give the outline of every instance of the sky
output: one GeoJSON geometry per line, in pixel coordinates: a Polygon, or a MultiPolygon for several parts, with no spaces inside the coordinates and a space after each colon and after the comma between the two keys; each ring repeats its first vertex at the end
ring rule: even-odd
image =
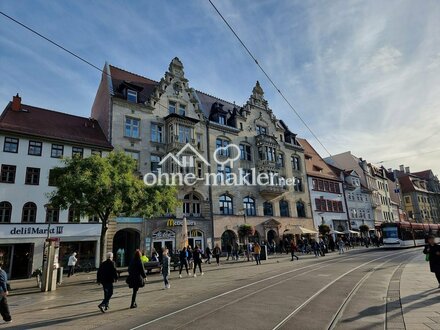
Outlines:
{"type": "MultiPolygon", "coordinates": [[[[212,0],[331,154],[348,151],[373,163],[396,169],[401,163],[415,171],[431,168],[440,175],[440,2],[435,0],[414,1],[404,0],[335,1],[279,0],[212,0]]],[[[0,10],[31,27],[101,68],[107,62],[118,67],[158,80],[162,78],[172,58],[178,56],[183,63],[190,86],[242,106],[248,99],[256,80],[260,81],[271,109],[300,136],[308,139],[323,157],[329,156],[282,99],[250,58],[207,1],[202,0],[174,1],[87,1],[83,0],[49,1],[5,0],[0,2],[0,10]]],[[[0,15],[0,106],[4,107],[18,91],[23,103],[83,116],[90,116],[90,111],[101,76],[100,72],[57,48],[0,15]]]]}

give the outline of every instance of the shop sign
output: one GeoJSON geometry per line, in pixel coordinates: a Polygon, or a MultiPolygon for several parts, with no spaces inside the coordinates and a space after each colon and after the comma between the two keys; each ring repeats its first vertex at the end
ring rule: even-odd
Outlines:
{"type": "MultiPolygon", "coordinates": [[[[167,222],[167,227],[183,226],[183,220],[179,220],[169,219],[167,222]]],[[[188,226],[194,226],[196,225],[195,221],[188,220],[186,221],[187,225],[188,226]]]]}
{"type": "Polygon", "coordinates": [[[175,234],[173,231],[167,230],[161,230],[156,232],[152,234],[153,240],[168,239],[172,238],[173,239],[175,238],[175,234]]]}
{"type": "Polygon", "coordinates": [[[81,237],[86,236],[100,236],[101,228],[101,224],[62,224],[56,223],[58,224],[51,224],[49,229],[48,224],[0,224],[0,238],[28,238],[47,237],[49,231],[50,236],[60,237],[77,236],[81,237]]]}

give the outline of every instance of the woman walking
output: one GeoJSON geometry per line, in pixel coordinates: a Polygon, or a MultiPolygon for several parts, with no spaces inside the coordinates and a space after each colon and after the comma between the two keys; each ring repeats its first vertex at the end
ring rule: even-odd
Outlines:
{"type": "Polygon", "coordinates": [[[179,253],[179,259],[180,263],[179,268],[179,278],[182,278],[181,272],[182,272],[184,266],[188,276],[192,275],[191,274],[188,270],[188,253],[186,247],[184,247],[179,253]]]}
{"type": "Polygon", "coordinates": [[[261,251],[261,247],[258,242],[255,242],[254,247],[254,255],[256,262],[257,265],[261,265],[260,257],[261,251]]]}
{"type": "Polygon", "coordinates": [[[129,266],[128,269],[129,276],[128,276],[126,281],[129,286],[133,290],[132,295],[131,304],[130,308],[137,308],[136,299],[137,293],[140,287],[143,287],[145,284],[146,275],[141,259],[141,252],[136,249],[134,257],[129,266]]]}
{"type": "Polygon", "coordinates": [[[205,263],[211,264],[211,250],[208,245],[205,250],[205,255],[207,259],[206,259],[205,263]]]}
{"type": "Polygon", "coordinates": [[[440,289],[440,245],[436,244],[435,241],[435,236],[431,235],[429,236],[428,237],[428,244],[426,244],[424,249],[423,252],[426,256],[426,260],[429,261],[430,267],[430,271],[434,273],[437,279],[440,289]]]}
{"type": "Polygon", "coordinates": [[[221,250],[218,244],[216,244],[215,248],[213,250],[213,255],[216,261],[217,266],[221,265],[219,263],[221,252],[221,250]]]}
{"type": "MultiPolygon", "coordinates": [[[[168,252],[169,252],[167,248],[164,248],[163,251],[163,261],[161,271],[163,277],[164,283],[164,289],[169,289],[170,287],[169,280],[168,282],[168,277],[170,274],[170,258],[168,254],[168,252]]],[[[188,273],[188,268],[187,271],[188,273]]]]}
{"type": "Polygon", "coordinates": [[[194,267],[193,271],[194,277],[197,277],[196,272],[197,265],[199,267],[200,273],[203,277],[204,274],[202,270],[202,265],[201,267],[202,262],[201,257],[201,252],[200,248],[196,245],[194,250],[193,251],[193,257],[194,267]]]}

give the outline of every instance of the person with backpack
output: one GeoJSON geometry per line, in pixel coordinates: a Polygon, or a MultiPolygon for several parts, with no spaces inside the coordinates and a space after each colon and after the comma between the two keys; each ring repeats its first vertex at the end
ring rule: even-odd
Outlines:
{"type": "Polygon", "coordinates": [[[129,274],[127,278],[126,282],[132,290],[132,295],[130,308],[137,308],[136,299],[137,293],[140,287],[144,287],[145,283],[146,275],[144,267],[141,260],[141,252],[138,250],[136,250],[133,258],[128,268],[128,272],[129,274]]]}
{"type": "Polygon", "coordinates": [[[181,272],[182,272],[184,266],[188,276],[191,276],[191,274],[188,269],[188,254],[187,249],[188,248],[184,247],[183,248],[179,253],[179,259],[180,263],[179,268],[179,278],[182,278],[181,272]]]}
{"type": "Polygon", "coordinates": [[[106,260],[101,264],[97,272],[97,283],[101,284],[103,288],[104,294],[104,298],[98,306],[102,313],[103,313],[109,309],[109,302],[113,294],[113,284],[117,281],[118,277],[115,265],[113,261],[113,253],[108,251],[106,260]]]}
{"type": "Polygon", "coordinates": [[[193,271],[194,277],[197,277],[196,273],[196,269],[198,266],[201,275],[203,276],[204,274],[202,270],[202,264],[201,255],[202,253],[198,245],[196,245],[193,251],[193,255],[194,267],[193,271]]]}
{"type": "Polygon", "coordinates": [[[220,265],[219,262],[221,254],[221,250],[218,244],[217,243],[213,250],[213,255],[216,260],[217,267],[218,266],[220,265]]]}

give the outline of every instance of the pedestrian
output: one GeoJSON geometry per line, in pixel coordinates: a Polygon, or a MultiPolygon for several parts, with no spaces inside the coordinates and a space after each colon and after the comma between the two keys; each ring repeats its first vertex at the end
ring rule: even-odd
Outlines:
{"type": "Polygon", "coordinates": [[[435,236],[433,235],[429,235],[427,240],[428,240],[427,244],[426,244],[424,249],[423,252],[426,256],[426,260],[429,261],[430,267],[430,271],[434,273],[437,279],[439,286],[438,286],[440,289],[440,245],[435,243],[435,236]]]}
{"type": "Polygon", "coordinates": [[[162,259],[163,261],[161,271],[163,277],[164,283],[164,289],[168,289],[170,288],[170,284],[168,278],[168,277],[170,274],[170,260],[171,260],[168,254],[168,252],[169,252],[167,248],[165,248],[164,247],[162,256],[163,255],[162,259]]]}
{"type": "Polygon", "coordinates": [[[233,260],[234,260],[238,261],[239,259],[239,245],[237,241],[234,243],[233,250],[233,260]]]}
{"type": "Polygon", "coordinates": [[[202,270],[202,268],[201,251],[197,244],[194,249],[193,252],[194,267],[193,271],[194,277],[197,277],[196,273],[196,269],[198,265],[200,273],[203,277],[204,274],[202,270]]]}
{"type": "Polygon", "coordinates": [[[231,256],[232,258],[232,251],[233,247],[231,243],[228,243],[227,246],[227,260],[226,258],[227,262],[231,256]]]}
{"type": "Polygon", "coordinates": [[[109,309],[109,302],[113,294],[113,283],[117,281],[118,277],[115,265],[113,261],[113,252],[108,252],[106,256],[107,258],[100,266],[97,272],[97,282],[102,285],[104,293],[104,298],[102,302],[97,306],[103,313],[109,309]]]}
{"type": "Polygon", "coordinates": [[[314,253],[315,257],[319,257],[320,255],[320,247],[319,243],[315,240],[313,240],[311,244],[312,244],[312,249],[314,253]]]}
{"type": "Polygon", "coordinates": [[[159,260],[157,252],[154,250],[153,249],[152,254],[151,261],[154,262],[158,262],[159,260]]]}
{"type": "Polygon", "coordinates": [[[6,273],[2,268],[2,263],[0,263],[0,313],[3,319],[6,323],[11,323],[12,321],[8,304],[7,300],[8,292],[7,274],[6,273]]]}
{"type": "Polygon", "coordinates": [[[184,266],[188,276],[192,275],[191,274],[188,269],[188,258],[187,260],[188,255],[186,247],[182,247],[184,248],[179,252],[179,259],[180,263],[179,268],[179,278],[182,278],[181,272],[182,272],[184,266]]]}
{"type": "Polygon", "coordinates": [[[221,265],[219,263],[219,262],[221,254],[221,250],[218,244],[217,243],[213,250],[213,255],[216,261],[217,266],[221,265]]]}
{"type": "Polygon", "coordinates": [[[141,260],[144,265],[146,263],[149,262],[149,258],[145,255],[145,252],[142,252],[141,260]]]}
{"type": "Polygon", "coordinates": [[[208,245],[205,250],[205,255],[207,259],[206,259],[205,263],[211,264],[211,250],[208,245]]]}
{"type": "Polygon", "coordinates": [[[335,242],[333,238],[331,237],[329,240],[329,247],[332,252],[336,251],[335,250],[335,242]]]}
{"type": "Polygon", "coordinates": [[[250,261],[254,261],[253,258],[254,260],[253,253],[253,243],[251,242],[250,241],[247,245],[247,260],[250,261]]]}
{"type": "Polygon", "coordinates": [[[255,242],[254,247],[254,255],[256,262],[257,265],[261,265],[260,257],[261,251],[261,247],[258,242],[255,242]]]}
{"type": "Polygon", "coordinates": [[[299,260],[298,256],[296,256],[295,252],[297,251],[297,247],[294,240],[292,239],[290,244],[291,256],[291,261],[293,261],[295,257],[297,261],[298,260],[299,260]]]}
{"type": "Polygon", "coordinates": [[[344,242],[341,237],[339,237],[337,243],[338,248],[339,252],[339,254],[343,254],[345,253],[344,250],[344,244],[345,246],[344,242]]]}
{"type": "Polygon", "coordinates": [[[70,256],[68,260],[68,268],[69,266],[68,273],[68,277],[72,276],[74,273],[74,269],[78,259],[77,258],[77,253],[75,252],[73,252],[70,256]]]}
{"type": "Polygon", "coordinates": [[[189,269],[192,269],[193,267],[193,251],[191,246],[189,245],[188,244],[187,251],[187,260],[189,269]]]}
{"type": "Polygon", "coordinates": [[[144,267],[141,260],[141,252],[138,250],[136,250],[133,258],[128,268],[128,272],[129,274],[127,278],[126,282],[132,290],[132,296],[130,308],[137,308],[136,299],[137,293],[140,287],[144,287],[145,283],[146,275],[144,267]]]}
{"type": "Polygon", "coordinates": [[[326,248],[326,246],[323,240],[321,239],[319,243],[320,248],[320,252],[321,256],[325,256],[326,248]]]}

